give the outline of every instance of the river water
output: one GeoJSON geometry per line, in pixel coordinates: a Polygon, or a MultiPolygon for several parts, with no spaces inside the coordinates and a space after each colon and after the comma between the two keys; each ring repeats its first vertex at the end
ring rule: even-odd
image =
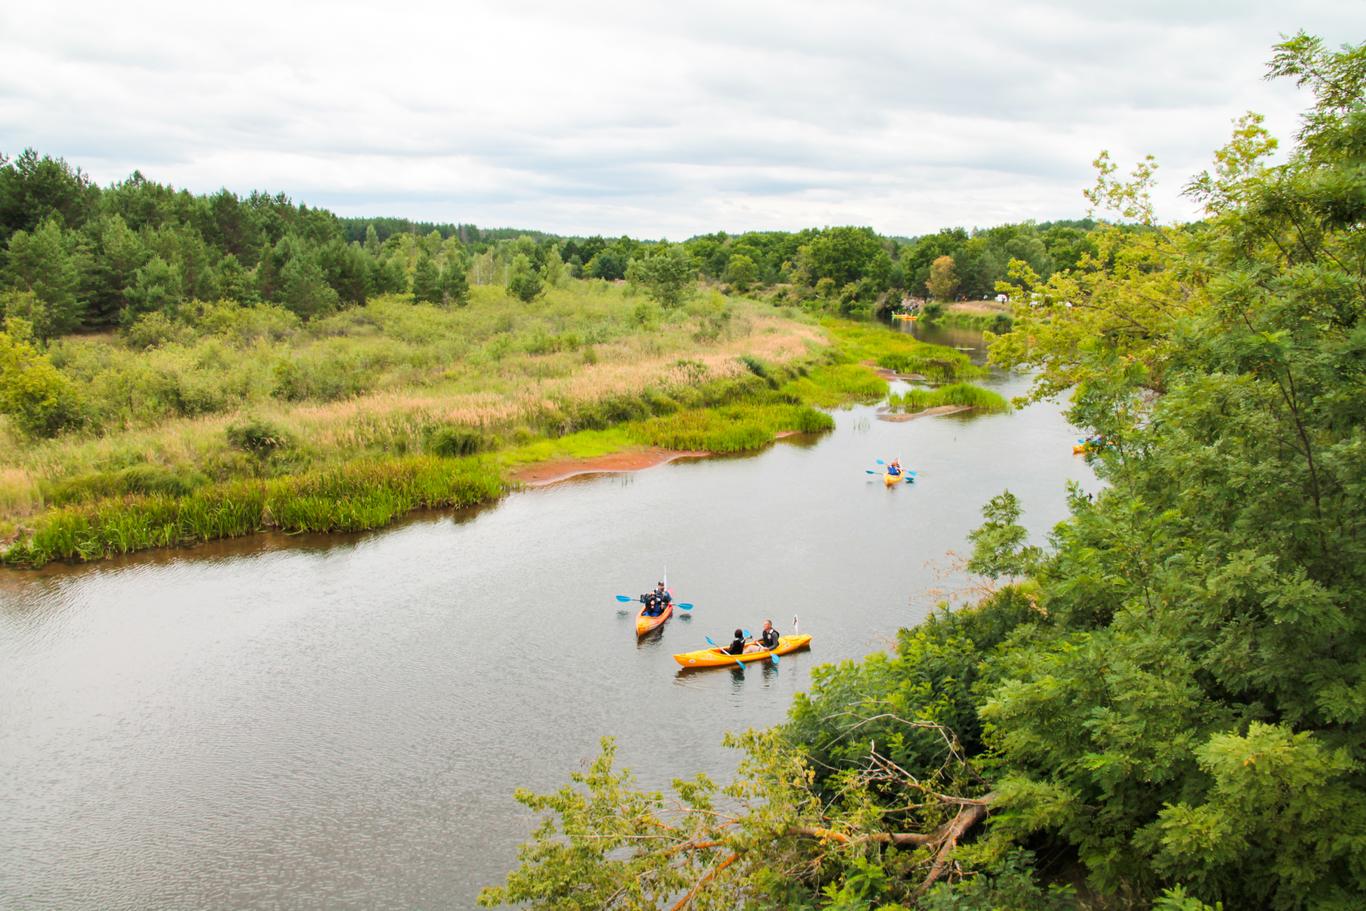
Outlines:
{"type": "MultiPolygon", "coordinates": [[[[1040,404],[1008,415],[883,422],[871,406],[839,411],[832,434],[783,442],[756,456],[676,463],[629,475],[601,476],[514,494],[492,507],[461,513],[425,514],[388,530],[357,536],[290,538],[266,536],[103,563],[0,576],[0,907],[40,909],[471,908],[479,887],[501,881],[535,820],[512,799],[513,788],[553,789],[596,753],[599,737],[616,736],[622,761],[649,787],[701,770],[725,778],[738,758],[719,744],[724,731],[777,724],[817,664],[855,658],[881,648],[967,579],[952,567],[987,498],[1007,487],[1019,496],[1036,543],[1065,513],[1065,483],[1098,484],[1070,447],[1076,436],[1054,404],[1040,404]],[[796,614],[814,646],[772,665],[682,673],[670,656],[771,618],[787,633],[796,614]],[[613,595],[645,592],[666,571],[677,598],[697,606],[640,642],[613,595]],[[916,485],[887,489],[865,470],[895,455],[920,473],[916,485]]],[[[989,383],[1010,396],[1027,387],[1019,376],[997,375],[989,383]]],[[[977,335],[947,331],[931,340],[975,346],[977,335]]]]}

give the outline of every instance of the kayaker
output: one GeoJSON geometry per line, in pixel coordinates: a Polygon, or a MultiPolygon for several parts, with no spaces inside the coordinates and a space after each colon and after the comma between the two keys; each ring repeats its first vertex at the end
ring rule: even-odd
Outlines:
{"type": "Polygon", "coordinates": [[[648,616],[657,616],[663,613],[672,600],[670,593],[666,591],[664,582],[657,582],[657,589],[642,598],[646,605],[644,613],[648,616]]]}
{"type": "Polygon", "coordinates": [[[899,459],[894,458],[887,466],[887,473],[892,476],[900,476],[902,473],[902,469],[899,462],[899,459]]]}
{"type": "Polygon", "coordinates": [[[732,643],[727,647],[726,652],[731,655],[742,655],[745,651],[747,641],[742,629],[736,629],[732,643]]]}
{"type": "Polygon", "coordinates": [[[770,619],[766,619],[759,638],[759,642],[763,648],[770,651],[778,647],[780,638],[778,631],[774,628],[770,619]]]}

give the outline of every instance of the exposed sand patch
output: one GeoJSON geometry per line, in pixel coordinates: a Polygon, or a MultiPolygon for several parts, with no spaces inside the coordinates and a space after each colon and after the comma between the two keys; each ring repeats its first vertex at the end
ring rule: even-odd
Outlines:
{"type": "Polygon", "coordinates": [[[511,472],[511,477],[529,487],[540,487],[578,476],[590,474],[638,471],[683,458],[704,458],[713,454],[706,451],[681,451],[651,447],[618,452],[595,457],[578,459],[570,458],[556,459],[525,466],[511,472]]]}
{"type": "Polygon", "coordinates": [[[964,405],[954,405],[950,404],[930,408],[914,413],[901,413],[885,412],[877,415],[879,420],[891,422],[903,422],[926,416],[934,416],[954,414],[972,410],[972,406],[964,405]]]}

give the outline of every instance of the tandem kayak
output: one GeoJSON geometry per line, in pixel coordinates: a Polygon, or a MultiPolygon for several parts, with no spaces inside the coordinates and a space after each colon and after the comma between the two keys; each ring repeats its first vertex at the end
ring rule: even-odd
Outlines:
{"type": "Polygon", "coordinates": [[[780,636],[777,649],[756,651],[736,656],[728,654],[722,648],[711,648],[691,652],[675,654],[674,659],[686,669],[716,667],[735,664],[737,659],[741,662],[768,660],[773,653],[784,655],[796,650],[808,647],[812,637],[806,634],[780,636]]]}
{"type": "Polygon", "coordinates": [[[673,605],[671,601],[662,613],[656,616],[645,615],[645,606],[642,607],[636,618],[636,632],[638,637],[643,635],[661,626],[673,615],[673,605]]]}

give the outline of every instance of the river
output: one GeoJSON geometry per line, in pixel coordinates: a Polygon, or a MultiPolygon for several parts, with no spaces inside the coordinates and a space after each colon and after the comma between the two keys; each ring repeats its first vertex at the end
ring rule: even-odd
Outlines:
{"type": "MultiPolygon", "coordinates": [[[[554,789],[595,753],[600,736],[617,737],[622,761],[649,787],[701,770],[725,778],[738,758],[719,744],[724,731],[778,723],[815,666],[879,650],[966,580],[953,566],[988,497],[1007,487],[1019,496],[1036,543],[1065,513],[1065,481],[1097,486],[1057,405],[1044,403],[1008,415],[931,417],[898,424],[878,420],[873,406],[838,411],[832,434],[785,441],[756,456],[675,463],[630,475],[599,476],[518,493],[489,508],[421,515],[390,529],[357,536],[245,539],[86,566],[0,573],[0,907],[32,909],[469,908],[481,886],[501,881],[535,820],[512,799],[513,788],[554,789]],[[814,647],[772,665],[684,673],[670,656],[771,618],[786,633],[797,614],[814,647]],[[677,598],[697,607],[640,642],[613,595],[645,592],[666,572],[677,598]],[[888,490],[865,470],[894,455],[919,472],[917,484],[888,490]]],[[[1026,379],[998,373],[989,383],[1009,396],[1024,391],[1026,379]]],[[[933,339],[973,346],[971,332],[933,339]]]]}

